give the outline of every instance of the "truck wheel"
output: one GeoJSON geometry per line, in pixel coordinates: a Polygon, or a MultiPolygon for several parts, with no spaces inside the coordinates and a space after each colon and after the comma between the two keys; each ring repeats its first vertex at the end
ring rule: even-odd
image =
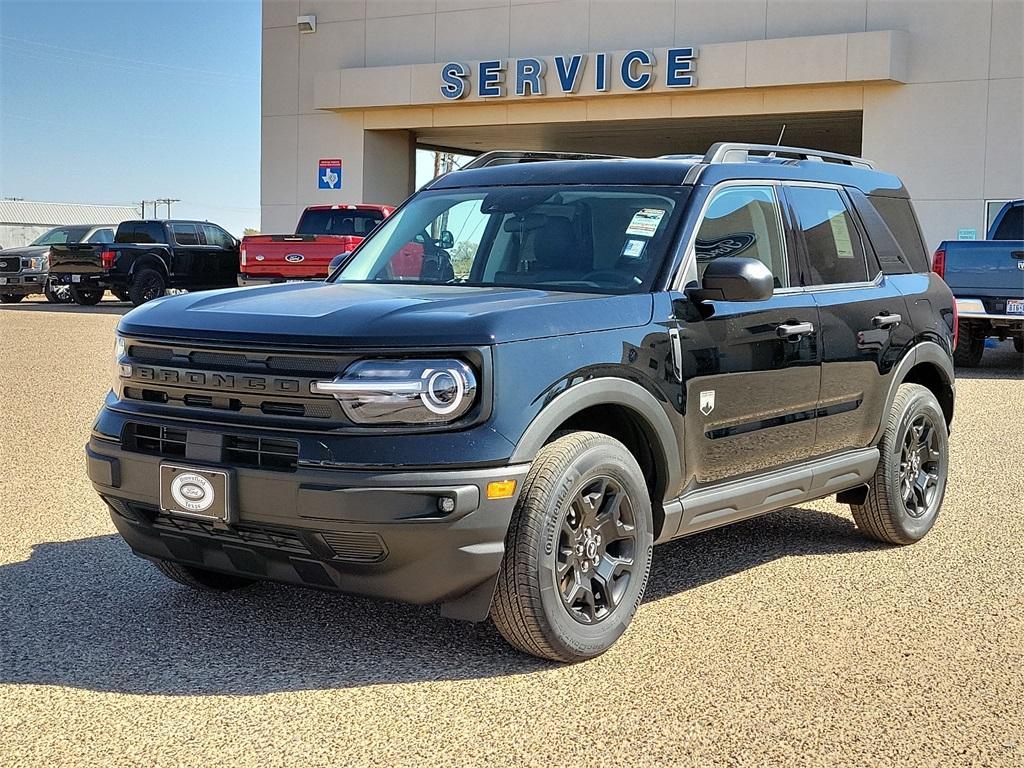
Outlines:
{"type": "Polygon", "coordinates": [[[251,585],[255,580],[235,575],[222,573],[184,565],[166,560],[159,560],[154,562],[157,568],[166,576],[174,581],[198,591],[227,591],[251,585]]]}
{"type": "Polygon", "coordinates": [[[892,544],[909,544],[918,541],[933,527],[940,510],[946,485],[948,468],[948,431],[943,413],[933,393],[923,385],[903,384],[898,388],[880,445],[880,460],[864,503],[850,505],[857,526],[869,537],[892,544]]]}
{"type": "Polygon", "coordinates": [[[25,298],[25,294],[0,294],[0,303],[6,304],[10,304],[17,303],[21,301],[25,298]]]}
{"type": "Polygon", "coordinates": [[[145,268],[136,273],[128,289],[128,297],[134,307],[163,296],[166,290],[166,284],[162,275],[159,271],[149,268],[145,268]]]}
{"type": "Polygon", "coordinates": [[[104,290],[93,290],[76,288],[72,287],[70,292],[74,303],[83,306],[92,306],[98,304],[102,299],[104,294],[104,290]]]}
{"type": "Polygon", "coordinates": [[[116,297],[118,301],[125,302],[130,301],[130,297],[128,289],[112,289],[111,292],[116,297]]]}
{"type": "Polygon", "coordinates": [[[574,663],[594,657],[608,649],[626,630],[642,599],[651,566],[653,539],[651,503],[642,470],[625,446],[606,435],[590,432],[574,432],[561,436],[541,449],[523,485],[506,539],[506,547],[490,615],[501,635],[514,647],[541,658],[574,663]]]}
{"type": "Polygon", "coordinates": [[[56,285],[48,280],[44,286],[44,296],[48,302],[58,304],[67,304],[72,302],[73,300],[70,290],[67,286],[56,285]]]}
{"type": "Polygon", "coordinates": [[[954,364],[959,367],[977,367],[981,362],[985,347],[985,336],[977,330],[973,324],[960,321],[958,329],[958,343],[954,355],[954,364]]]}

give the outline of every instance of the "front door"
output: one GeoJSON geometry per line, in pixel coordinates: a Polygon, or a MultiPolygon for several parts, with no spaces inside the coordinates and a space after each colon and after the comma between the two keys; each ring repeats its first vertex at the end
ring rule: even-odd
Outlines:
{"type": "Polygon", "coordinates": [[[763,302],[692,301],[683,298],[675,302],[679,372],[685,390],[682,402],[686,436],[683,443],[687,481],[699,487],[807,460],[813,449],[820,374],[820,335],[817,309],[813,297],[798,286],[796,257],[780,207],[776,186],[770,183],[727,183],[711,191],[693,243],[684,263],[684,282],[698,281],[710,260],[738,256],[756,258],[768,266],[775,278],[775,296],[763,302]]]}

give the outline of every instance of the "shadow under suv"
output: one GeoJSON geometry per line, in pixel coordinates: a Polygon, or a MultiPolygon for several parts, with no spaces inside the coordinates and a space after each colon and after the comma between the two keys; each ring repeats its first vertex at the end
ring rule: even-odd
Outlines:
{"type": "Polygon", "coordinates": [[[238,289],[158,299],[127,314],[118,325],[115,378],[87,446],[89,474],[128,545],[175,580],[199,589],[226,589],[268,579],[416,603],[439,602],[443,614],[477,622],[490,617],[513,646],[540,657],[571,662],[601,654],[625,631],[643,597],[655,544],[831,494],[848,504],[866,535],[897,545],[918,541],[936,522],[947,481],[956,319],[951,292],[931,271],[918,225],[902,182],[856,158],[793,148],[719,144],[704,155],[649,159],[554,158],[535,153],[492,153],[420,190],[368,237],[327,282],[238,289]]]}

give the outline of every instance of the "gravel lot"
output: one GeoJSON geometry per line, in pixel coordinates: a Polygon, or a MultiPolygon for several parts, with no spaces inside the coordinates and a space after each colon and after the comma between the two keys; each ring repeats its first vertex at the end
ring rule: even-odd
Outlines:
{"type": "Polygon", "coordinates": [[[113,330],[126,305],[106,302],[94,308],[60,307],[28,301],[0,309],[0,501],[0,765],[420,765],[523,764],[562,766],[665,765],[1022,765],[1024,756],[1024,473],[1020,458],[1024,411],[1022,362],[1009,343],[987,353],[984,368],[960,378],[949,488],[939,525],[921,544],[907,548],[880,547],[859,537],[847,509],[826,500],[659,548],[645,603],[625,637],[606,656],[582,665],[559,668],[508,650],[492,628],[444,621],[434,611],[266,584],[230,596],[198,597],[164,578],[122,544],[85,475],[82,446],[111,374],[113,330]]]}

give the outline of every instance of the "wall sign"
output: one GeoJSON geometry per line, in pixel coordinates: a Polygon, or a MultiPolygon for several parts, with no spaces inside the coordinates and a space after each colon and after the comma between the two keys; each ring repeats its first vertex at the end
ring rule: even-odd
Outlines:
{"type": "Polygon", "coordinates": [[[608,92],[613,82],[618,82],[631,92],[647,90],[658,77],[662,77],[666,88],[690,88],[697,82],[694,74],[697,49],[692,47],[668,48],[665,63],[659,64],[651,50],[637,49],[629,51],[616,62],[610,53],[559,55],[553,57],[550,72],[547,59],[528,57],[507,61],[502,59],[486,60],[472,66],[457,62],[449,62],[442,67],[440,92],[445,99],[456,100],[472,94],[472,89],[476,87],[476,95],[486,98],[504,97],[508,86],[516,96],[546,96],[549,85],[562,94],[575,94],[586,79],[599,92],[608,92]]]}
{"type": "Polygon", "coordinates": [[[977,240],[977,230],[974,228],[958,228],[957,239],[963,241],[973,241],[977,240]]]}
{"type": "Polygon", "coordinates": [[[341,189],[343,180],[342,159],[320,159],[318,166],[318,189],[341,189]]]}

